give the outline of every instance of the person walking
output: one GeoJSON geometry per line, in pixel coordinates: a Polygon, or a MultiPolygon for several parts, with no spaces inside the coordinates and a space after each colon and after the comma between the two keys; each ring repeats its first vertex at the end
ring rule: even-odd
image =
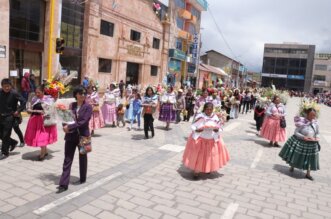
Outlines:
{"type": "Polygon", "coordinates": [[[21,89],[22,95],[24,98],[26,102],[28,99],[28,98],[30,91],[30,82],[29,78],[30,74],[26,72],[23,77],[21,81],[21,89]]]}
{"type": "Polygon", "coordinates": [[[295,116],[294,120],[296,127],[294,134],[289,138],[280,152],[279,156],[290,165],[290,171],[293,172],[295,168],[300,169],[308,171],[307,172],[305,177],[310,180],[314,180],[310,173],[312,169],[314,171],[319,170],[319,153],[320,149],[319,140],[319,126],[316,117],[317,112],[314,108],[310,108],[305,111],[306,116],[304,117],[295,116]]]}
{"type": "Polygon", "coordinates": [[[116,88],[115,84],[112,83],[105,93],[103,98],[104,100],[103,104],[101,108],[101,109],[105,124],[107,125],[111,125],[112,127],[116,127],[117,116],[116,115],[116,110],[117,104],[119,101],[118,99],[120,95],[119,89],[116,89],[116,88]]]}
{"type": "Polygon", "coordinates": [[[19,127],[22,122],[22,116],[20,112],[19,115],[16,117],[14,117],[13,128],[14,131],[17,135],[19,137],[20,143],[18,146],[19,147],[24,147],[25,145],[24,137],[22,132],[20,128],[21,127],[19,127]]]}
{"type": "Polygon", "coordinates": [[[135,94],[135,97],[132,104],[132,116],[130,122],[130,129],[134,128],[133,127],[133,124],[136,119],[137,121],[137,130],[140,130],[140,120],[142,108],[142,102],[140,94],[137,91],[135,94]]]}
{"type": "Polygon", "coordinates": [[[152,87],[147,87],[146,90],[142,105],[143,106],[143,110],[142,112],[144,120],[144,128],[145,138],[147,139],[149,138],[148,131],[150,130],[152,134],[152,139],[155,135],[154,126],[154,120],[153,115],[156,110],[157,104],[157,98],[158,98],[154,91],[152,87]]]}
{"type": "Polygon", "coordinates": [[[11,134],[13,126],[14,117],[18,117],[21,112],[25,109],[26,101],[19,93],[12,89],[12,84],[9,78],[5,78],[1,80],[0,99],[0,137],[2,141],[2,145],[1,149],[0,160],[7,158],[9,155],[9,150],[12,151],[14,150],[18,142],[11,138],[11,134]],[[18,105],[19,102],[19,107],[18,105]]]}
{"type": "Polygon", "coordinates": [[[281,146],[277,143],[279,142],[284,142],[286,139],[286,132],[285,127],[281,127],[281,120],[284,120],[286,115],[285,106],[280,102],[280,98],[278,96],[274,96],[272,103],[269,106],[266,112],[266,116],[263,123],[261,130],[261,136],[266,139],[270,141],[269,145],[272,146],[279,147],[281,146]]]}
{"type": "Polygon", "coordinates": [[[239,107],[241,99],[240,94],[238,89],[236,89],[233,94],[233,95],[230,100],[231,104],[230,117],[232,119],[237,119],[239,114],[239,107]]]}
{"type": "MultiPolygon", "coordinates": [[[[75,152],[80,140],[80,136],[89,137],[91,133],[89,129],[89,122],[92,116],[92,105],[87,103],[86,98],[87,93],[84,87],[78,86],[73,90],[73,95],[76,100],[77,101],[71,104],[71,110],[75,118],[75,123],[63,126],[63,130],[65,133],[65,156],[63,164],[63,171],[60,179],[57,193],[61,193],[67,190],[69,185],[71,169],[72,163],[74,158],[75,152]]],[[[82,184],[86,182],[87,174],[87,167],[88,163],[87,158],[87,154],[83,154],[79,153],[79,163],[80,177],[79,181],[73,183],[77,185],[82,184]]]]}
{"type": "Polygon", "coordinates": [[[174,106],[176,102],[176,96],[174,92],[173,91],[173,87],[169,86],[167,89],[167,93],[166,91],[161,97],[160,102],[161,102],[160,111],[159,120],[166,123],[166,130],[169,130],[170,124],[170,122],[175,122],[176,120],[176,113],[175,106],[174,106]]]}
{"type": "Polygon", "coordinates": [[[82,81],[82,85],[86,90],[88,88],[89,84],[89,78],[86,76],[85,75],[83,82],[82,81]]]}
{"type": "Polygon", "coordinates": [[[194,115],[194,111],[195,101],[196,100],[194,95],[192,91],[192,88],[189,88],[188,87],[187,92],[185,96],[185,106],[186,108],[184,114],[184,121],[188,121],[187,122],[191,119],[189,118],[194,115]]]}
{"type": "Polygon", "coordinates": [[[194,172],[193,176],[196,180],[199,176],[199,173],[209,173],[214,172],[226,165],[226,164],[230,159],[229,154],[222,139],[220,134],[221,130],[221,122],[218,117],[218,116],[213,113],[213,103],[206,103],[203,108],[203,112],[197,115],[192,125],[192,133],[188,138],[183,156],[183,165],[190,169],[194,172]]]}
{"type": "Polygon", "coordinates": [[[256,122],[256,128],[257,132],[256,135],[259,136],[260,136],[260,134],[261,126],[262,126],[265,115],[265,112],[266,110],[262,103],[260,103],[258,102],[255,107],[254,112],[254,119],[256,122]]]}
{"type": "Polygon", "coordinates": [[[26,111],[31,115],[28,122],[24,138],[26,145],[32,147],[40,147],[40,154],[38,158],[39,161],[42,161],[48,156],[47,145],[55,143],[57,140],[57,130],[56,125],[44,126],[44,111],[42,105],[44,103],[48,103],[50,104],[55,101],[49,96],[45,96],[43,86],[38,86],[35,91],[36,96],[32,98],[31,107],[26,111]]]}
{"type": "Polygon", "coordinates": [[[182,122],[181,121],[181,113],[183,113],[183,112],[186,108],[185,98],[183,94],[183,90],[181,89],[179,89],[176,97],[176,102],[175,106],[176,110],[176,123],[182,122]]]}
{"type": "Polygon", "coordinates": [[[122,79],[119,84],[120,96],[122,98],[123,98],[123,94],[125,85],[122,79]]]}
{"type": "Polygon", "coordinates": [[[101,110],[99,106],[99,95],[97,90],[96,87],[91,84],[90,84],[87,89],[87,93],[86,102],[92,106],[93,112],[91,119],[89,121],[90,123],[89,128],[90,126],[91,135],[94,135],[94,130],[99,129],[105,126],[104,120],[102,115],[101,110]]]}

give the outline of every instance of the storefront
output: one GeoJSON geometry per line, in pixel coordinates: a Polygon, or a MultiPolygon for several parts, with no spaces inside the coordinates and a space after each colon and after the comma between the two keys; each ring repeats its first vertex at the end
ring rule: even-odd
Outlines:
{"type": "Polygon", "coordinates": [[[186,55],[183,51],[175,49],[170,49],[169,52],[169,56],[168,69],[169,71],[167,75],[167,84],[173,85],[174,86],[178,80],[179,81],[180,81],[181,73],[182,69],[186,60],[186,55]]]}

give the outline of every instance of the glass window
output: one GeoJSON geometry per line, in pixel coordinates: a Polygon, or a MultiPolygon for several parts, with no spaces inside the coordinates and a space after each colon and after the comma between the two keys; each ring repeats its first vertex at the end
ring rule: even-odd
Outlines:
{"type": "Polygon", "coordinates": [[[197,17],[198,20],[200,20],[201,12],[197,10],[197,9],[192,6],[191,10],[191,14],[196,17],[197,17]]]}
{"type": "Polygon", "coordinates": [[[300,59],[289,59],[289,67],[300,68],[300,59]]]}
{"type": "Polygon", "coordinates": [[[315,70],[322,71],[327,71],[327,67],[328,69],[327,65],[316,64],[315,66],[315,70]]]}
{"type": "Polygon", "coordinates": [[[160,47],[160,39],[156,38],[153,38],[153,48],[155,49],[159,49],[160,47]]]}
{"type": "Polygon", "coordinates": [[[114,31],[114,24],[110,22],[103,20],[101,20],[100,28],[100,32],[103,36],[104,35],[108,36],[113,37],[114,31]]]}
{"type": "Polygon", "coordinates": [[[190,32],[193,36],[196,32],[195,25],[194,26],[191,22],[189,25],[189,34],[190,32]]]}
{"type": "Polygon", "coordinates": [[[182,46],[183,44],[182,39],[177,38],[176,41],[176,49],[181,50],[182,50],[183,47],[182,46]]]}
{"type": "Polygon", "coordinates": [[[157,76],[158,72],[158,67],[153,65],[151,67],[151,76],[157,76]]]}
{"type": "Polygon", "coordinates": [[[141,34],[141,33],[134,30],[131,30],[130,40],[131,39],[133,41],[135,41],[140,42],[141,34]]]}
{"type": "Polygon", "coordinates": [[[111,73],[112,67],[112,60],[108,59],[99,58],[99,72],[107,73],[111,73]]]}
{"type": "Polygon", "coordinates": [[[177,17],[176,20],[177,27],[180,29],[184,29],[184,19],[183,19],[179,17],[177,17]]]}
{"type": "Polygon", "coordinates": [[[30,1],[22,0],[10,0],[10,38],[24,39],[25,40],[32,41],[43,42],[44,25],[44,21],[45,5],[44,1],[36,0],[28,0],[30,1]]]}
{"type": "Polygon", "coordinates": [[[314,75],[313,80],[316,81],[326,81],[326,76],[322,75],[314,75]]]}

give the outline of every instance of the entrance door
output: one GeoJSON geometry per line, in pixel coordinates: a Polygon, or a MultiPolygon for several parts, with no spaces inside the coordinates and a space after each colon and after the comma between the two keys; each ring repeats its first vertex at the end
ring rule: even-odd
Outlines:
{"type": "Polygon", "coordinates": [[[134,85],[138,85],[139,79],[139,64],[135,63],[132,63],[128,62],[127,65],[126,79],[126,83],[127,85],[129,84],[134,85]]]}

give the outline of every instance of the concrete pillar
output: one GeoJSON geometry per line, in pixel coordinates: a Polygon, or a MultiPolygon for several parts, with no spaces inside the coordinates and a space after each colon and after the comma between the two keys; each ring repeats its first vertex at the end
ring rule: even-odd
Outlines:
{"type": "Polygon", "coordinates": [[[1,29],[0,40],[0,77],[1,79],[9,76],[9,23],[10,5],[9,0],[0,0],[0,25],[1,29]],[[3,56],[2,51],[3,53],[3,49],[5,49],[5,57],[1,57],[3,56]]]}

